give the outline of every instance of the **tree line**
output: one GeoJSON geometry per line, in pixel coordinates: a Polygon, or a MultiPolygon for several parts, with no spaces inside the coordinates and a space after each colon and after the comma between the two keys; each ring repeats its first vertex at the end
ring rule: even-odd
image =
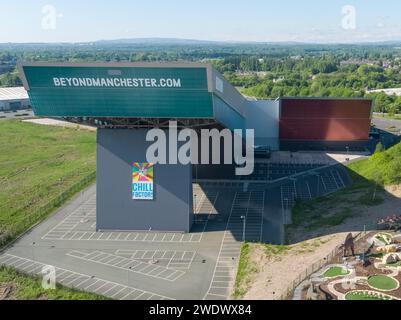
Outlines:
{"type": "Polygon", "coordinates": [[[375,101],[375,112],[401,113],[401,102],[399,97],[391,96],[382,93],[368,94],[367,90],[401,87],[401,46],[394,44],[368,45],[309,45],[293,44],[289,45],[257,44],[195,43],[186,44],[162,43],[136,43],[101,42],[97,43],[69,44],[0,44],[0,86],[20,86],[21,82],[15,68],[17,61],[66,61],[71,62],[94,61],[210,61],[234,85],[238,87],[246,95],[262,98],[276,98],[280,96],[360,97],[372,97],[375,101]]]}

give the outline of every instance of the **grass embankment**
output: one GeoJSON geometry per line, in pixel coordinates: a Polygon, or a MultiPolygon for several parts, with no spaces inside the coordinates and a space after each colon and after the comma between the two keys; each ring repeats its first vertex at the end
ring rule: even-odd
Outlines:
{"type": "Polygon", "coordinates": [[[293,224],[287,227],[287,239],[291,242],[291,233],[300,227],[307,231],[309,231],[341,225],[349,218],[356,216],[363,212],[363,207],[379,205],[383,202],[384,187],[390,185],[396,185],[401,184],[401,142],[393,147],[385,151],[377,152],[371,157],[367,159],[349,164],[347,168],[353,181],[352,185],[336,193],[306,202],[298,202],[293,209],[293,224]]]}
{"type": "Polygon", "coordinates": [[[392,147],[382,152],[377,152],[369,158],[361,161],[350,164],[348,167],[351,171],[363,178],[372,182],[377,181],[382,185],[395,185],[401,183],[401,142],[392,147]]]}
{"type": "Polygon", "coordinates": [[[7,299],[36,300],[105,300],[108,298],[98,295],[84,292],[57,285],[55,290],[47,290],[42,287],[41,279],[25,275],[13,269],[5,267],[0,267],[0,285],[9,287],[11,289],[7,296],[7,299]]]}
{"type": "MultiPolygon", "coordinates": [[[[96,136],[94,132],[67,128],[43,126],[11,120],[0,122],[0,248],[16,238],[32,226],[46,218],[53,211],[76,193],[95,180],[95,172],[96,136]]],[[[60,287],[55,290],[46,291],[42,288],[38,279],[23,275],[12,269],[2,267],[0,271],[0,285],[11,284],[13,289],[12,296],[19,299],[103,299],[99,296],[60,287]]]]}
{"type": "Polygon", "coordinates": [[[95,167],[96,137],[95,133],[87,131],[38,125],[16,121],[1,121],[0,126],[0,247],[5,245],[36,223],[40,222],[72,195],[94,180],[95,167]],[[86,180],[84,184],[79,184],[82,180],[86,180]]]}
{"type": "Polygon", "coordinates": [[[241,247],[241,251],[236,278],[233,296],[236,300],[237,299],[243,298],[249,288],[250,276],[256,271],[254,267],[250,262],[250,255],[251,247],[249,243],[243,243],[241,247]]]}

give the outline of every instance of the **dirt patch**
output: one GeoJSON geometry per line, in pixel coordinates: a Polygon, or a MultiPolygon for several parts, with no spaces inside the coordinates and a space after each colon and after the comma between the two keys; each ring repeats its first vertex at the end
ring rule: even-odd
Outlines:
{"type": "Polygon", "coordinates": [[[0,300],[11,300],[15,299],[14,294],[16,290],[16,285],[13,283],[3,283],[5,284],[0,284],[0,300]]]}
{"type": "Polygon", "coordinates": [[[96,131],[96,129],[97,128],[84,125],[76,124],[64,121],[54,119],[46,118],[42,118],[38,119],[32,119],[22,121],[41,125],[55,126],[72,128],[77,129],[92,131],[96,131]]]}
{"type": "Polygon", "coordinates": [[[401,198],[401,185],[391,185],[393,186],[389,186],[385,188],[386,191],[396,197],[401,198]]]}
{"type": "Polygon", "coordinates": [[[323,212],[328,216],[334,215],[340,211],[345,209],[349,210],[347,215],[344,216],[345,219],[339,225],[334,226],[309,230],[307,226],[302,226],[295,228],[290,228],[289,242],[296,243],[307,239],[319,237],[321,236],[346,232],[354,232],[352,233],[363,231],[364,226],[366,226],[368,230],[374,229],[378,220],[394,214],[401,214],[401,185],[393,185],[385,188],[385,192],[381,192],[380,197],[384,199],[381,204],[373,206],[362,205],[355,202],[355,198],[360,197],[361,194],[357,192],[349,195],[347,195],[347,201],[343,201],[335,206],[329,207],[323,201],[319,207],[313,209],[316,212],[323,212]]]}
{"type": "Polygon", "coordinates": [[[250,259],[259,271],[251,276],[250,284],[250,288],[243,299],[268,300],[279,299],[285,294],[287,290],[292,284],[296,280],[306,271],[306,268],[327,256],[331,252],[340,244],[343,243],[347,234],[342,233],[318,238],[290,246],[282,247],[276,254],[270,245],[253,244],[250,259]]]}

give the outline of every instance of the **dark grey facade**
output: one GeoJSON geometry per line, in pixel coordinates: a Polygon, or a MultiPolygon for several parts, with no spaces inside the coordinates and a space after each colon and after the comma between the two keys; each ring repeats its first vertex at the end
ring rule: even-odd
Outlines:
{"type": "Polygon", "coordinates": [[[132,162],[146,162],[146,151],[151,142],[146,141],[147,129],[98,129],[97,138],[97,230],[140,231],[148,231],[189,232],[193,222],[192,189],[192,165],[154,165],[154,200],[133,200],[131,192],[132,188],[132,162]]]}

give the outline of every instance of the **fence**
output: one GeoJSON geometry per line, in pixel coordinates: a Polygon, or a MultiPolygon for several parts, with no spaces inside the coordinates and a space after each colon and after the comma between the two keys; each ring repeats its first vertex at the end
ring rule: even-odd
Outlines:
{"type": "MultiPolygon", "coordinates": [[[[330,264],[338,254],[339,254],[343,247],[342,243],[341,245],[336,246],[329,254],[319,260],[308,267],[291,282],[291,283],[280,297],[278,300],[287,300],[291,299],[295,289],[304,281],[312,275],[318,271],[326,265],[330,264]]],[[[366,233],[362,232],[355,237],[354,241],[357,241],[362,238],[366,233]]]]}
{"type": "Polygon", "coordinates": [[[63,204],[67,200],[79,191],[94,181],[96,177],[96,172],[93,172],[88,175],[79,181],[68,188],[55,198],[50,201],[44,205],[36,209],[25,219],[19,223],[13,226],[7,233],[3,234],[0,240],[0,248],[5,245],[9,242],[13,241],[18,235],[24,232],[31,227],[39,222],[40,222],[41,218],[45,216],[49,213],[63,204]]]}

